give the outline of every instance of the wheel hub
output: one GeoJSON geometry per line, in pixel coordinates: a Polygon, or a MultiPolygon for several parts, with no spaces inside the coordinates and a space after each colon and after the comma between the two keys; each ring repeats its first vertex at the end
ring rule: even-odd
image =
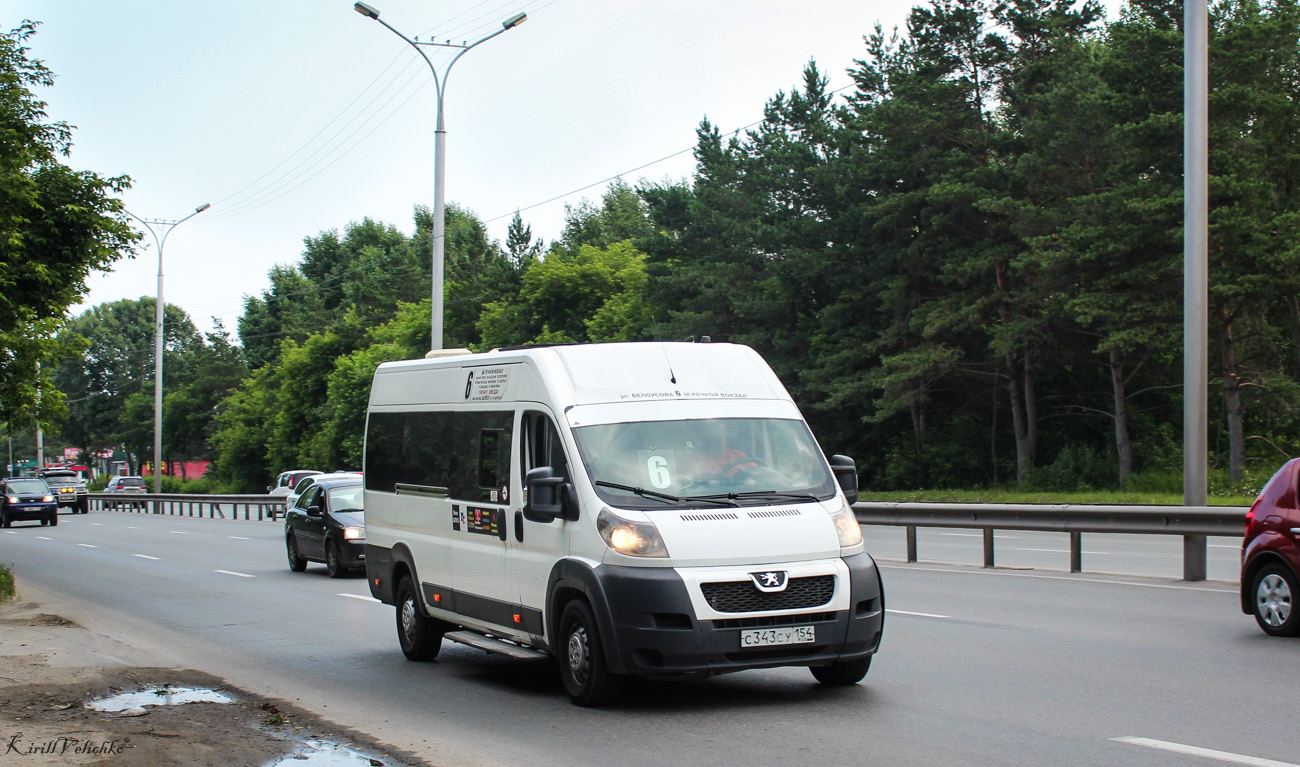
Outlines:
{"type": "Polygon", "coordinates": [[[1262,619],[1270,626],[1276,628],[1282,626],[1290,616],[1292,605],[1292,595],[1289,587],[1285,579],[1275,573],[1271,573],[1260,580],[1257,592],[1257,608],[1262,619]]]}
{"type": "Polygon", "coordinates": [[[584,684],[587,674],[589,657],[586,632],[584,627],[578,626],[571,632],[568,642],[568,665],[575,680],[580,684],[584,684]]]}
{"type": "Polygon", "coordinates": [[[402,627],[404,632],[407,636],[412,636],[415,628],[416,616],[415,611],[415,607],[413,599],[408,599],[402,603],[401,618],[402,627]]]}

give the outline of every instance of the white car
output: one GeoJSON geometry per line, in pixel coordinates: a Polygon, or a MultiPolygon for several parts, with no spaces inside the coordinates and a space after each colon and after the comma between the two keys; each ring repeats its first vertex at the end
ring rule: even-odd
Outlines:
{"type": "MultiPolygon", "coordinates": [[[[138,476],[112,476],[103,492],[107,493],[139,495],[148,493],[148,489],[142,477],[138,476]]],[[[133,508],[144,506],[138,502],[132,502],[128,504],[113,501],[105,503],[109,508],[118,508],[124,505],[128,505],[133,508]]]]}
{"type": "Polygon", "coordinates": [[[286,499],[286,509],[294,507],[298,499],[319,480],[329,479],[352,478],[360,476],[361,472],[345,472],[341,471],[328,473],[313,472],[311,476],[304,477],[298,481],[286,499]]]}
{"type": "Polygon", "coordinates": [[[287,496],[297,494],[296,487],[300,480],[310,476],[323,473],[315,470],[291,470],[280,473],[277,477],[274,484],[268,487],[268,494],[287,496]]]}

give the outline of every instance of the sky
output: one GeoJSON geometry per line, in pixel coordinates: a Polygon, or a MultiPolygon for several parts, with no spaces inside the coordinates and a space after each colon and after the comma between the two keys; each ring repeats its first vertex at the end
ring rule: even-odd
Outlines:
{"type": "MultiPolygon", "coordinates": [[[[270,267],[299,261],[305,238],[370,217],[412,234],[414,205],[432,206],[436,94],[430,69],[411,46],[380,24],[355,12],[351,0],[230,0],[202,3],[155,0],[0,0],[0,20],[11,30],[25,18],[42,23],[27,45],[56,75],[54,87],[38,89],[50,119],[74,125],[70,167],[132,178],[123,199],[128,211],[146,220],[179,220],[206,202],[212,207],[175,228],[164,243],[164,299],[185,309],[202,331],[213,329],[214,317],[234,333],[245,297],[267,289],[270,267]]],[[[836,89],[851,85],[847,69],[866,54],[863,39],[876,25],[901,26],[912,3],[823,0],[372,0],[384,20],[408,36],[470,43],[501,28],[501,22],[522,10],[529,20],[465,53],[446,78],[446,199],[475,212],[500,242],[516,209],[535,235],[549,242],[562,232],[566,204],[598,200],[607,180],[620,175],[630,183],[690,177],[696,128],[705,117],[724,132],[752,125],[771,96],[798,87],[805,64],[814,59],[836,89]]],[[[148,235],[134,257],[91,279],[89,296],[73,313],[106,301],[157,295],[158,252],[148,235]]],[[[435,57],[441,75],[448,58],[435,57]]]]}

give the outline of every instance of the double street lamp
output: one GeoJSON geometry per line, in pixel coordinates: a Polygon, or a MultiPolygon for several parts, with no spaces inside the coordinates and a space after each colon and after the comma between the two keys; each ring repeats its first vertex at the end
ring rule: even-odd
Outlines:
{"type": "Polygon", "coordinates": [[[437,112],[435,132],[435,168],[432,246],[432,289],[431,354],[443,348],[444,278],[445,208],[445,150],[444,99],[447,78],[452,67],[467,51],[523,23],[527,18],[526,13],[519,13],[502,22],[502,28],[472,43],[453,44],[449,41],[441,43],[432,40],[422,42],[409,38],[381,19],[379,11],[366,3],[356,2],[353,8],[359,13],[378,22],[410,44],[424,59],[433,73],[437,96],[437,112]],[[424,48],[444,48],[457,50],[441,74],[424,48]]]}
{"type": "Polygon", "coordinates": [[[180,219],[143,219],[127,211],[128,215],[140,222],[154,237],[158,253],[158,276],[155,321],[155,389],[153,467],[155,495],[161,492],[162,458],[163,353],[164,339],[164,295],[163,250],[167,237],[176,226],[210,208],[210,204],[204,203],[192,213],[180,219]]]}

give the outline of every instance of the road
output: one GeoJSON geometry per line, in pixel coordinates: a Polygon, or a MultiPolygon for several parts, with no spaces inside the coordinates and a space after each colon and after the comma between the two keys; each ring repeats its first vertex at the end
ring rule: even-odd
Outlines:
{"type": "Polygon", "coordinates": [[[330,580],[318,564],[297,575],[285,566],[280,525],[95,511],[81,516],[64,515],[58,528],[26,526],[0,532],[0,560],[12,565],[19,580],[58,596],[58,607],[85,624],[155,653],[161,661],[202,669],[258,694],[284,698],[442,765],[774,765],[1124,765],[1170,767],[1223,764],[1191,749],[1208,749],[1254,765],[1293,765],[1300,761],[1300,733],[1288,725],[1300,700],[1291,672],[1300,642],[1266,637],[1239,608],[1234,583],[1185,583],[1169,579],[905,563],[868,527],[868,544],[880,557],[889,608],[883,646],[865,682],[849,689],[823,689],[802,669],[754,671],[705,680],[634,683],[624,703],[605,710],[580,709],[567,702],[552,664],[512,662],[448,643],[435,664],[409,664],[397,649],[392,608],[371,602],[363,579],[330,580]]]}

